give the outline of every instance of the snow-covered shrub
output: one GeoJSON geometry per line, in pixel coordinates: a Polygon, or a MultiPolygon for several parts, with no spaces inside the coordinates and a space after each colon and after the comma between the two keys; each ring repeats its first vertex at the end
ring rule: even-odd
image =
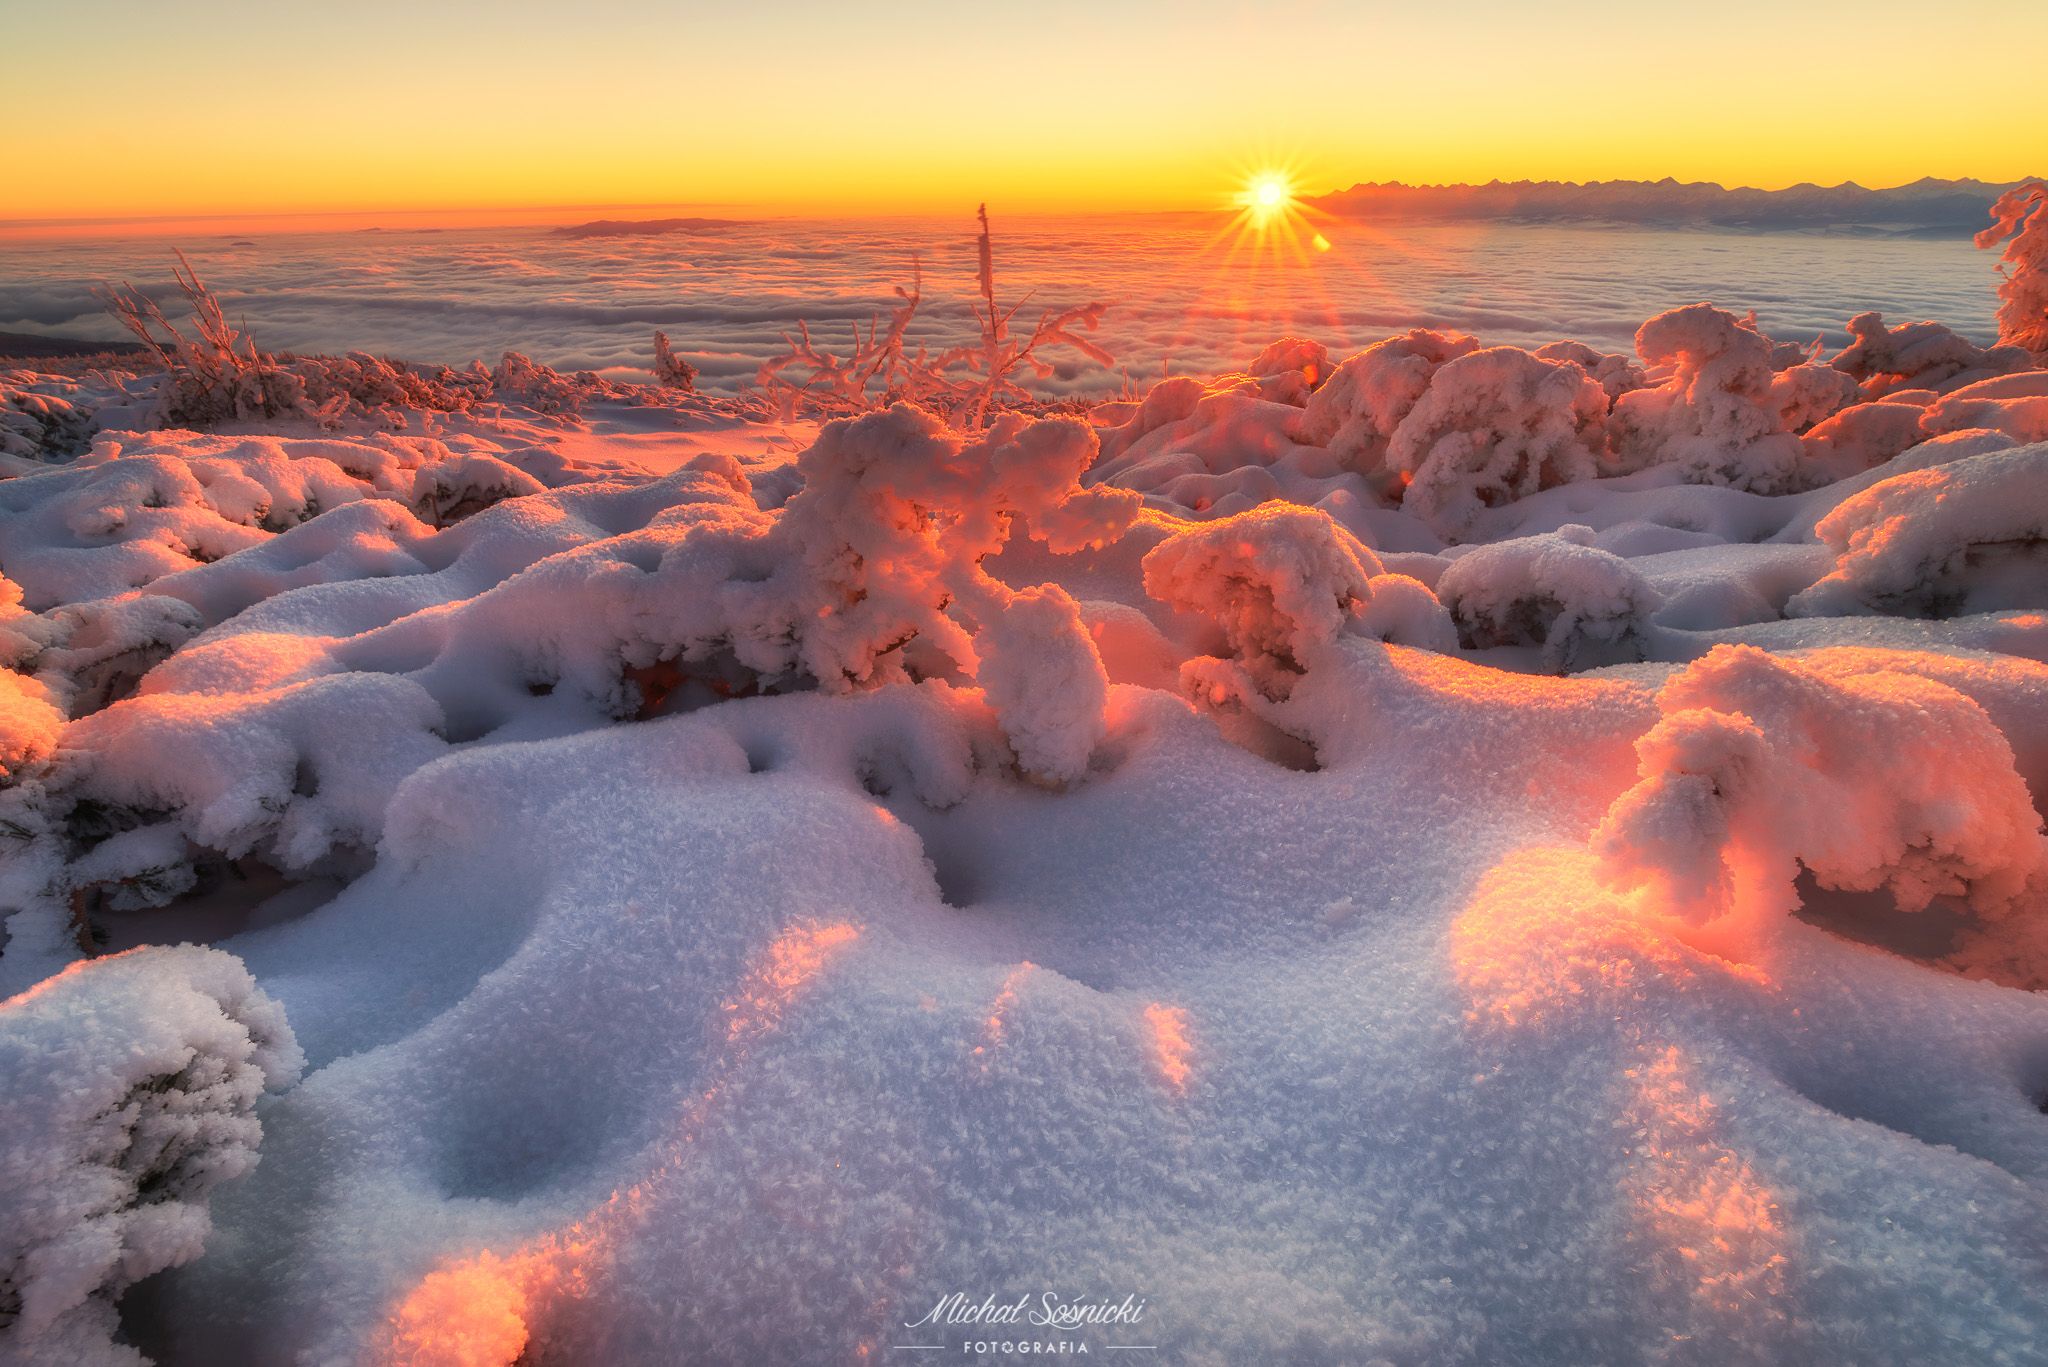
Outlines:
{"type": "Polygon", "coordinates": [[[1532,354],[1540,359],[1570,362],[1579,366],[1600,383],[1610,401],[1629,391],[1643,387],[1647,382],[1644,372],[1633,356],[1619,353],[1605,353],[1583,343],[1572,340],[1558,340],[1536,347],[1532,354]]]}
{"type": "Polygon", "coordinates": [[[654,335],[654,363],[652,369],[659,387],[684,392],[694,391],[697,375],[696,368],[675,355],[665,332],[657,330],[654,335]]]}
{"type": "Polygon", "coordinates": [[[885,412],[829,425],[798,462],[807,484],[788,504],[763,543],[776,567],[761,587],[735,586],[732,619],[718,626],[716,637],[748,642],[740,661],[765,673],[797,672],[835,689],[910,678],[903,645],[919,640],[970,673],[980,664],[976,633],[993,630],[991,700],[1027,771],[1058,782],[1079,777],[1087,749],[1102,732],[1100,666],[1073,604],[1063,593],[1027,590],[1021,595],[988,576],[979,563],[1009,539],[1013,518],[1056,553],[1098,546],[1121,534],[1137,513],[1137,494],[1101,487],[1084,490],[1076,482],[1098,452],[1092,432],[1081,421],[1000,415],[984,435],[971,441],[920,409],[901,404],[885,412]],[[1058,700],[1030,696],[1040,671],[1049,668],[1081,685],[1058,700]],[[1070,708],[1070,715],[1054,718],[1048,707],[1070,708]]]}
{"type": "Polygon", "coordinates": [[[481,453],[446,458],[421,466],[415,474],[411,503],[416,514],[424,521],[443,528],[507,499],[545,491],[539,480],[497,458],[481,453]]]}
{"type": "Polygon", "coordinates": [[[568,377],[509,352],[495,369],[420,369],[358,352],[342,357],[297,357],[265,352],[227,321],[221,304],[180,252],[173,276],[191,311],[189,336],[171,321],[153,299],[129,286],[102,292],[110,313],[147,346],[164,374],[157,396],[157,419],[168,425],[204,428],[231,421],[296,418],[332,428],[351,418],[402,430],[405,410],[464,411],[493,398],[517,400],[546,414],[574,413],[593,397],[617,397],[625,391],[586,371],[568,377]]]}
{"type": "Polygon", "coordinates": [[[190,945],[139,950],[79,965],[0,1005],[0,1096],[5,1098],[6,1124],[0,1127],[0,1356],[17,1363],[140,1363],[140,1355],[113,1343],[116,1298],[140,1279],[198,1256],[210,1230],[209,1193],[255,1167],[263,1128],[253,1111],[259,1095],[295,1081],[304,1061],[281,1009],[262,992],[233,955],[190,945]]]}
{"type": "MultiPolygon", "coordinates": [[[[805,486],[774,514],[756,507],[732,458],[708,455],[661,481],[530,494],[435,533],[390,503],[368,501],[331,511],[276,540],[286,566],[308,562],[289,542],[337,541],[337,575],[355,578],[348,525],[359,522],[375,556],[420,568],[438,539],[490,547],[481,559],[504,578],[480,592],[453,582],[358,635],[315,637],[257,631],[220,635],[162,667],[140,693],[72,724],[64,764],[49,778],[53,802],[121,812],[134,832],[67,850],[69,872],[161,903],[192,884],[194,858],[257,856],[287,872],[310,872],[374,847],[397,784],[456,744],[531,712],[588,725],[656,712],[668,697],[723,696],[815,686],[837,692],[926,677],[982,678],[990,707],[1027,775],[1054,783],[1078,779],[1102,730],[1107,684],[1074,602],[1056,588],[1011,590],[980,567],[1018,529],[1064,553],[1117,537],[1136,513],[1136,494],[1077,486],[1097,448],[1085,423],[1004,415],[973,441],[918,408],[902,406],[829,425],[798,462],[805,486]],[[548,512],[527,517],[517,505],[545,501],[548,512]]],[[[211,616],[244,600],[243,583],[265,576],[268,546],[171,581],[211,616]]]]}
{"type": "Polygon", "coordinates": [[[1927,407],[1922,420],[1923,430],[1931,437],[1974,429],[2000,431],[2022,443],[2048,440],[2048,370],[2034,370],[1981,380],[1943,395],[1927,407]]]}
{"type": "Polygon", "coordinates": [[[1406,486],[1402,504],[1447,538],[1469,532],[1483,511],[1562,483],[1592,478],[1601,473],[1607,396],[1600,385],[1574,362],[1543,360],[1520,348],[1497,347],[1460,354],[1434,371],[1425,388],[1392,432],[1385,463],[1406,486]]]}
{"type": "Polygon", "coordinates": [[[1437,580],[1434,591],[1451,614],[1462,644],[1470,650],[1505,646],[1538,646],[1545,669],[1560,672],[1646,657],[1645,631],[1650,614],[1662,603],[1660,597],[1627,560],[1592,546],[1590,529],[1568,525],[1554,533],[1514,539],[1475,548],[1458,557],[1437,580]]]}
{"type": "Polygon", "coordinates": [[[1102,457],[1089,473],[1092,481],[1143,492],[1183,513],[1200,516],[1227,515],[1279,496],[1312,502],[1317,476],[1343,476],[1319,448],[1301,446],[1295,438],[1300,408],[1264,397],[1261,383],[1244,376],[1225,376],[1209,383],[1178,376],[1159,383],[1121,424],[1101,432],[1102,457]]]}
{"type": "Polygon", "coordinates": [[[92,410],[81,401],[76,391],[81,387],[56,377],[33,372],[13,371],[0,373],[0,454],[36,460],[68,459],[88,448],[97,423],[92,410]]]}
{"type": "Polygon", "coordinates": [[[1383,472],[1388,446],[1397,427],[1422,396],[1439,367],[1478,348],[1472,337],[1417,328],[1403,335],[1384,339],[1340,363],[1309,399],[1299,425],[1304,440],[1329,449],[1345,466],[1372,477],[1383,472]]]}
{"type": "Polygon", "coordinates": [[[1858,400],[1858,386],[1852,378],[1827,365],[1801,363],[1778,369],[1773,376],[1770,387],[1771,400],[1777,406],[1779,424],[1784,430],[1803,433],[1858,400]]]}
{"type": "Polygon", "coordinates": [[[2013,187],[1992,206],[1993,225],[1976,235],[1975,244],[1984,249],[2005,242],[2000,264],[2004,273],[1999,289],[2001,304],[1998,316],[2001,343],[2024,349],[2048,364],[2048,184],[2037,180],[2013,187]]]}
{"type": "Polygon", "coordinates": [[[1443,608],[1427,587],[1407,576],[1388,573],[1375,554],[1323,512],[1290,504],[1272,504],[1235,516],[1178,530],[1147,553],[1142,564],[1146,593],[1173,608],[1207,617],[1221,629],[1230,658],[1264,697],[1286,699],[1298,679],[1346,633],[1433,650],[1450,649],[1455,638],[1443,608]]]}
{"type": "Polygon", "coordinates": [[[71,718],[86,716],[129,694],[147,672],[195,636],[202,628],[201,614],[187,602],[157,594],[130,594],[60,606],[43,615],[49,636],[32,663],[32,671],[71,718]]]}
{"type": "Polygon", "coordinates": [[[1878,312],[1865,312],[1850,319],[1846,327],[1854,340],[1829,361],[1829,366],[1855,379],[1866,399],[1901,390],[1954,388],[1988,377],[2027,368],[2030,360],[2023,349],[2013,345],[1983,349],[1938,322],[1924,321],[1887,328],[1878,312]]]}
{"type": "Polygon", "coordinates": [[[345,503],[381,497],[410,502],[420,466],[433,459],[453,459],[442,444],[379,435],[366,440],[288,439],[266,436],[208,438],[180,444],[173,450],[128,439],[134,453],[109,440],[73,464],[29,479],[0,483],[0,535],[0,559],[35,607],[113,595],[265,543],[274,535],[345,503]]]}
{"type": "Polygon", "coordinates": [[[553,415],[573,415],[579,413],[587,402],[600,397],[616,397],[620,392],[618,388],[591,372],[578,372],[566,375],[534,362],[519,352],[507,352],[489,374],[489,385],[482,396],[500,400],[513,399],[538,412],[553,415]]]}
{"type": "Polygon", "coordinates": [[[1636,347],[1645,364],[1670,373],[1660,384],[1622,394],[1614,403],[1610,424],[1617,454],[1628,469],[1660,464],[1675,467],[1687,482],[1725,484],[1759,493],[1787,493],[1803,486],[1799,439],[1785,428],[1781,394],[1774,389],[1772,342],[1732,314],[1705,303],[1674,308],[1645,322],[1636,334],[1636,347]]]}
{"type": "Polygon", "coordinates": [[[1257,382],[1262,398],[1303,408],[1310,397],[1332,374],[1332,364],[1326,347],[1312,340],[1286,337],[1265,346],[1250,365],[1246,373],[1257,382]]]}
{"type": "Polygon", "coordinates": [[[1921,423],[1926,409],[1917,404],[1881,401],[1852,404],[1834,413],[1803,434],[1804,455],[1819,477],[1831,482],[1878,466],[1926,439],[1921,423]]]}
{"type": "Polygon", "coordinates": [[[1618,885],[1645,890],[1659,910],[1700,925],[1732,913],[1752,928],[1795,908],[1795,879],[1803,868],[1822,888],[1889,892],[1904,911],[1923,910],[1935,896],[1961,897],[1978,916],[1992,922],[2011,914],[2048,869],[2048,841],[2006,739],[1977,704],[1946,684],[1897,670],[1833,676],[1748,646],[1720,646],[1667,682],[1657,697],[1663,719],[1637,742],[1641,780],[1615,801],[1593,839],[1618,885]]]}
{"type": "Polygon", "coordinates": [[[2048,605],[2048,443],[1983,453],[1896,475],[1846,498],[1817,525],[1816,533],[1837,555],[1835,571],[1789,601],[1786,612],[1797,617],[1879,613],[1939,617],[2014,607],[2048,605]]]}
{"type": "Polygon", "coordinates": [[[976,675],[1025,773],[1057,782],[1081,777],[1103,733],[1109,679],[1090,632],[1084,627],[1078,604],[1063,587],[1051,583],[1018,591],[977,634],[975,645],[980,658],[976,675]]]}
{"type": "Polygon", "coordinates": [[[913,287],[894,291],[901,302],[887,322],[871,320],[865,333],[855,325],[852,352],[844,358],[819,350],[802,321],[795,336],[785,335],[788,350],[762,363],[755,383],[786,415],[804,411],[833,416],[860,414],[906,400],[940,413],[965,430],[985,426],[1001,409],[1033,406],[1038,400],[1016,378],[1025,371],[1046,380],[1054,369],[1041,353],[1062,346],[1108,368],[1115,359],[1082,334],[1095,332],[1107,307],[1100,303],[1044,309],[1028,335],[1014,331],[1015,316],[1029,296],[1004,309],[997,301],[991,228],[985,203],[978,208],[977,297],[972,306],[981,333],[978,342],[931,355],[921,344],[914,354],[907,349],[907,330],[921,302],[921,270],[913,257],[913,287]]]}
{"type": "Polygon", "coordinates": [[[55,748],[64,715],[49,686],[27,673],[54,633],[49,623],[23,608],[20,586],[0,575],[0,787],[11,785],[55,748]]]}

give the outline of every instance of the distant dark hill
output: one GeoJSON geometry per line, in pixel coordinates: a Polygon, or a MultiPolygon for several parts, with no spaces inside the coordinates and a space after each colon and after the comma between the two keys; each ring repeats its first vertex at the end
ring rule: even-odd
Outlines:
{"type": "Polygon", "coordinates": [[[147,349],[137,342],[86,340],[52,336],[0,332],[0,358],[19,359],[46,359],[109,354],[143,354],[147,349]]]}
{"type": "Polygon", "coordinates": [[[1676,227],[1734,227],[1760,229],[1858,229],[1905,234],[1957,235],[1987,227],[1989,205],[2009,186],[1978,181],[1925,178],[1904,186],[1874,190],[1850,183],[1830,187],[1802,184],[1780,190],[1728,189],[1714,183],[1684,183],[1668,178],[1659,181],[1557,182],[1490,182],[1484,185],[1410,186],[1398,182],[1362,184],[1306,202],[1336,216],[1540,222],[1607,222],[1676,227]]]}
{"type": "Polygon", "coordinates": [[[705,218],[669,218],[652,220],[601,220],[551,229],[552,235],[573,238],[591,238],[710,233],[737,226],[743,226],[743,221],[705,218]]]}

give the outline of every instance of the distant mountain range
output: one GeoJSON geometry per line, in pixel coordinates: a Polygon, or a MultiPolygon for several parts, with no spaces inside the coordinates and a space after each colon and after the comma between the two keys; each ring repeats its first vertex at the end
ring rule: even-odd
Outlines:
{"type": "Polygon", "coordinates": [[[1336,216],[1540,222],[1607,222],[1659,226],[1770,229],[1831,229],[1941,236],[1971,232],[1988,225],[1988,207],[2009,185],[1977,181],[1925,178],[1903,186],[1873,190],[1851,183],[1828,187],[1803,183],[1780,190],[1728,189],[1713,183],[1684,183],[1668,178],[1659,181],[1553,182],[1492,182],[1482,185],[1410,186],[1398,182],[1366,183],[1305,202],[1336,216]]]}
{"type": "Polygon", "coordinates": [[[668,218],[649,220],[601,220],[553,228],[552,235],[573,238],[590,238],[714,233],[735,226],[743,226],[743,221],[708,218],[668,218]]]}

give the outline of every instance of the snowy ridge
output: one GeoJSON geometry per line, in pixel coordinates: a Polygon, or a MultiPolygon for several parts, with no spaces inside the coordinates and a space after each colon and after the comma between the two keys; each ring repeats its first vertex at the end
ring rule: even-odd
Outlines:
{"type": "Polygon", "coordinates": [[[1143,1299],[1142,1322],[1034,1331],[1185,1363],[2034,1361],[2048,1318],[2048,1002],[2048,375],[2031,349],[1864,317],[1832,358],[1702,303],[1649,319],[1631,356],[1414,329],[1342,360],[1302,338],[1275,342],[1235,374],[1173,380],[1079,418],[1004,414],[964,432],[908,404],[818,426],[750,424],[713,400],[593,392],[577,415],[514,402],[409,414],[397,433],[342,416],[151,430],[148,379],[8,377],[15,478],[0,481],[0,907],[0,1058],[23,1121],[0,1154],[0,1224],[0,1352],[27,1361],[463,1364],[892,1361],[987,1330],[916,1323],[949,1294],[1143,1299]],[[136,1136],[186,1114],[168,1209],[104,1136],[132,1104],[136,1136]]]}

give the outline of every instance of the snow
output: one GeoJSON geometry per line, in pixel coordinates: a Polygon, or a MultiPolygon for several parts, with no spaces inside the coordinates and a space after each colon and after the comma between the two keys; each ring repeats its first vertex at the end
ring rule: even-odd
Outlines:
{"type": "Polygon", "coordinates": [[[80,416],[23,440],[0,494],[0,1097],[0,1358],[29,1362],[433,1364],[910,1361],[903,1344],[982,1339],[986,1326],[915,1324],[947,1297],[1144,1303],[1138,1322],[1004,1329],[1002,1337],[1147,1345],[1178,1362],[2035,1362],[2048,1319],[2042,1216],[2048,1169],[2048,836],[2048,435],[2035,428],[2044,372],[1926,325],[1862,325],[1845,363],[1699,304],[1645,322],[1634,358],[1568,342],[1527,350],[1422,328],[1345,357],[1301,336],[1080,416],[1004,413],[968,432],[903,403],[828,423],[768,424],[684,391],[560,393],[514,366],[496,383],[531,397],[381,420],[242,419],[208,433],[151,426],[149,382],[103,375],[66,389],[80,416]]]}

